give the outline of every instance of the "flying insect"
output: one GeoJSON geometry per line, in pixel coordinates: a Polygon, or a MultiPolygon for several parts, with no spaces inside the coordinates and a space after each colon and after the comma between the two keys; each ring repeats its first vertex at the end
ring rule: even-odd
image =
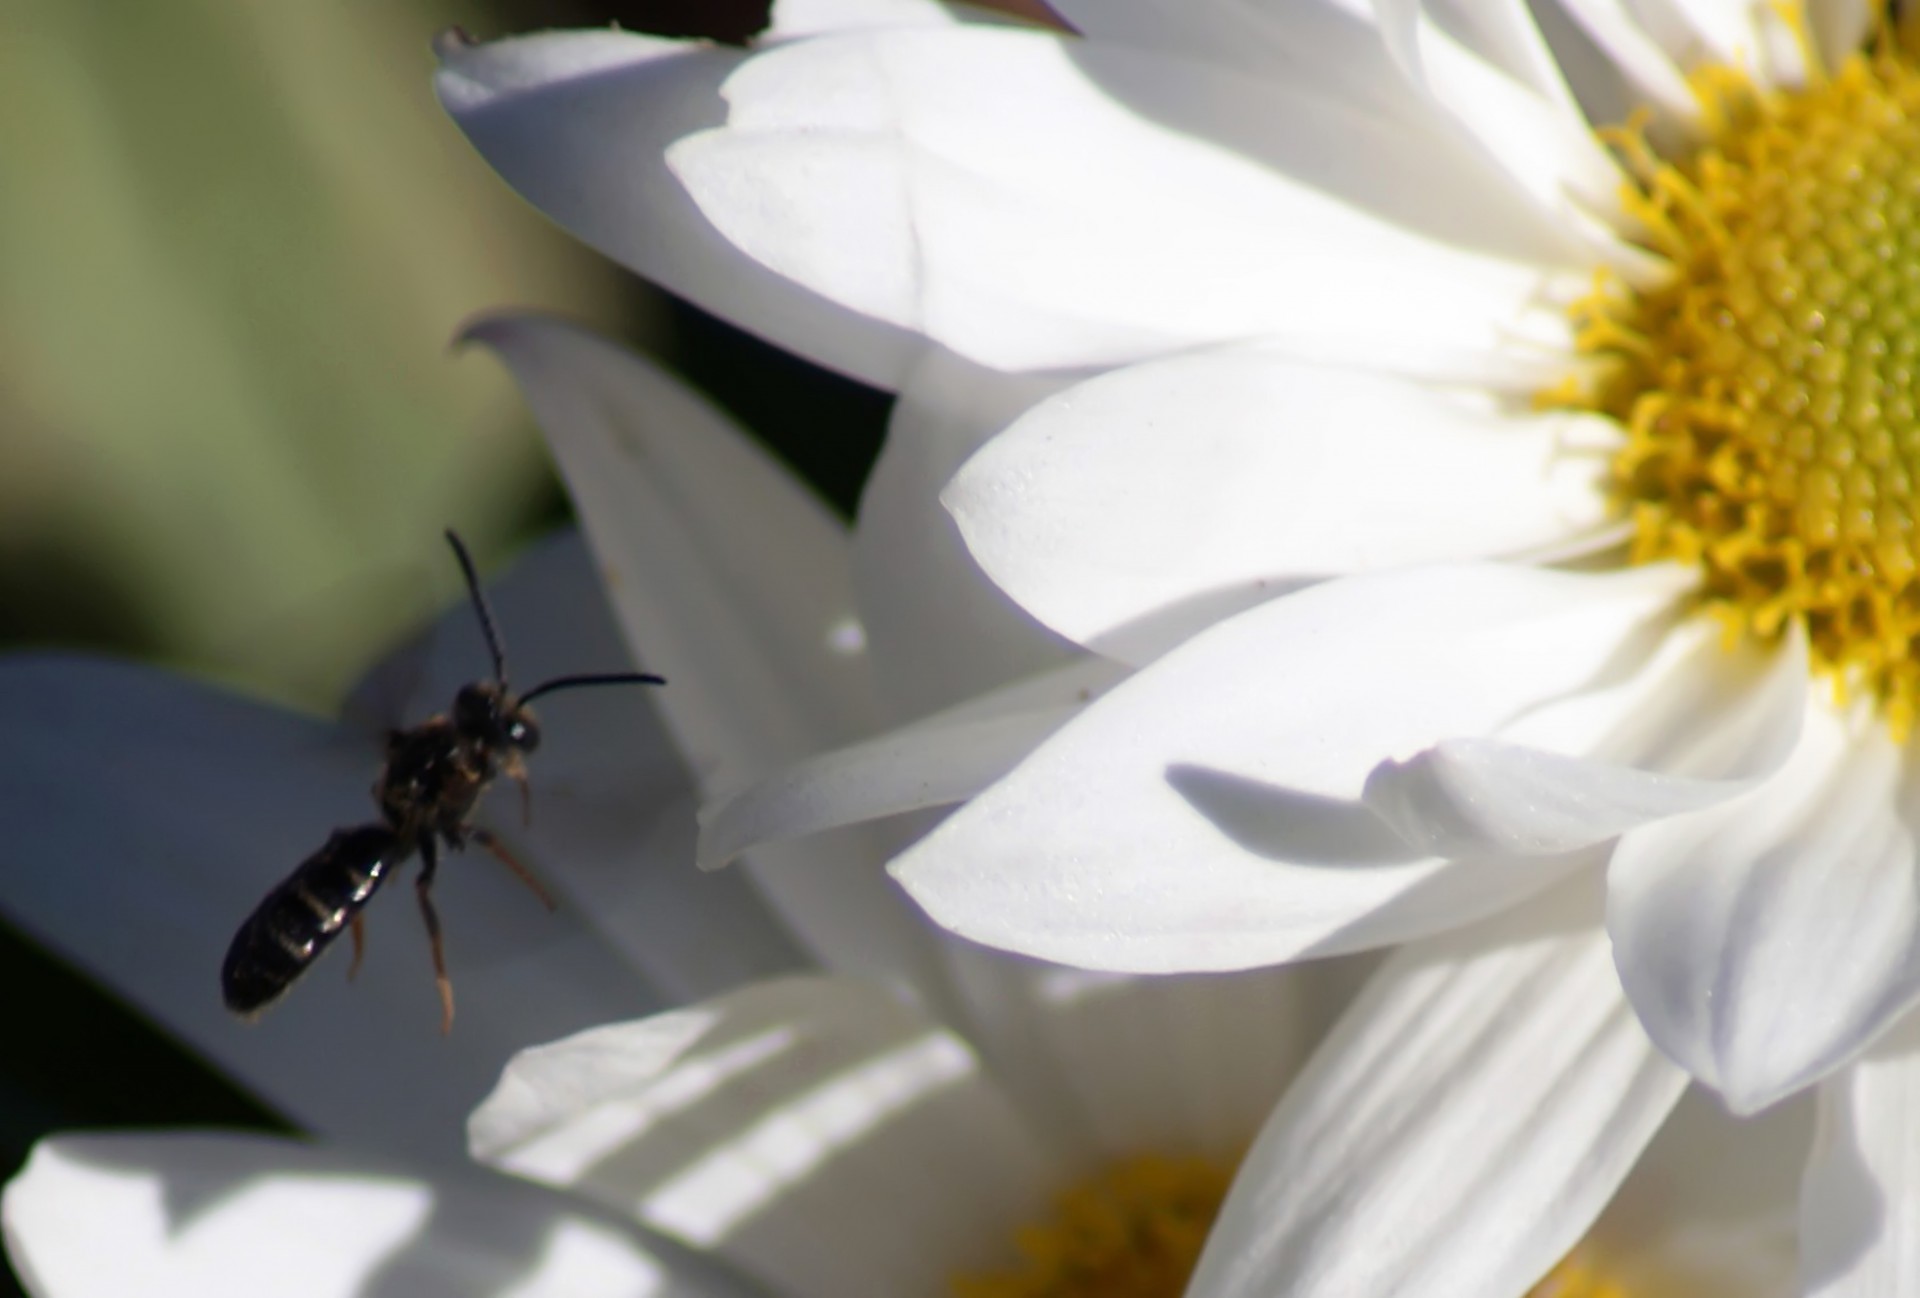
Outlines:
{"type": "Polygon", "coordinates": [[[539,745],[540,731],[530,704],[537,697],[567,689],[620,684],[665,684],[663,677],[643,672],[561,676],[516,696],[508,685],[504,651],[471,557],[459,537],[450,530],[445,534],[460,564],[492,662],[493,679],[468,683],[457,692],[450,710],[410,728],[388,732],[385,761],[372,791],[381,819],[356,827],[340,829],[268,894],[240,926],[222,963],[221,982],[225,1005],[236,1014],[251,1020],[281,998],[346,928],[353,934],[355,972],[364,949],[363,911],[384,882],[417,852],[422,863],[414,884],[429,940],[444,1033],[452,1027],[453,994],[446,968],[440,922],[431,895],[442,847],[457,851],[477,843],[502,861],[552,910],[555,904],[535,878],[489,830],[471,821],[477,803],[497,778],[506,777],[521,786],[523,810],[529,806],[525,759],[539,745]]]}

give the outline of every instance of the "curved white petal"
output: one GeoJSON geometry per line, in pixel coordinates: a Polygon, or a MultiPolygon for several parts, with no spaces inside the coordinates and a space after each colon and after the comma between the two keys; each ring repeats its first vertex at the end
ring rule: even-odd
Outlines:
{"type": "Polygon", "coordinates": [[[375,1161],[350,1158],[287,1140],[253,1135],[61,1136],[41,1143],[0,1201],[8,1254],[28,1291],[42,1298],[118,1298],[131,1294],[186,1298],[271,1294],[279,1298],[338,1298],[387,1292],[434,1298],[490,1293],[517,1298],[745,1298],[745,1289],[710,1266],[643,1246],[630,1230],[553,1196],[472,1174],[426,1179],[375,1161]]]}
{"type": "Polygon", "coordinates": [[[1064,963],[1145,972],[1246,967],[1395,940],[1482,913],[1550,880],[1573,860],[1453,863],[1420,858],[1358,801],[1369,772],[1389,755],[1416,752],[1445,737],[1491,733],[1531,706],[1594,686],[1654,630],[1692,577],[1676,567],[1646,567],[1598,577],[1488,566],[1405,570],[1335,581],[1267,604],[1215,626],[1113,690],[893,864],[895,875],[938,921],[966,937],[1064,963]]]}
{"type": "Polygon", "coordinates": [[[1752,1112],[1817,1079],[1852,1057],[1920,992],[1920,878],[1916,878],[1912,778],[1881,722],[1870,714],[1839,715],[1817,695],[1808,702],[1802,740],[1786,767],[1754,792],[1717,807],[1645,826],[1623,836],[1610,869],[1609,924],[1624,985],[1649,1032],[1671,1057],[1724,1095],[1736,1112],[1752,1112]]]}
{"type": "Polygon", "coordinates": [[[1920,1285],[1920,1020],[1910,1016],[1879,1047],[1818,1087],[1819,1125],[1801,1191],[1801,1291],[1810,1298],[1870,1298],[1914,1292],[1920,1285]]]}
{"type": "Polygon", "coordinates": [[[698,857],[703,868],[715,869],[762,842],[814,834],[824,830],[964,801],[1009,771],[1040,742],[1079,711],[1069,707],[893,733],[797,763],[704,814],[698,857]]]}
{"type": "Polygon", "coordinates": [[[647,277],[712,312],[821,364],[887,388],[895,385],[918,351],[918,342],[896,329],[816,296],[744,257],[713,229],[665,166],[665,153],[674,140],[720,124],[726,118],[718,87],[746,56],[743,51],[605,29],[551,32],[480,45],[442,40],[435,85],[442,104],[481,155],[521,194],[573,234],[647,277]]]}
{"type": "Polygon", "coordinates": [[[1666,118],[1692,126],[1698,121],[1700,106],[1688,88],[1684,71],[1675,60],[1676,51],[1663,44],[1634,11],[1636,7],[1630,0],[1561,0],[1566,11],[1606,54],[1629,84],[1637,101],[1657,107],[1666,118]]]}
{"type": "MultiPolygon", "coordinates": [[[[879,730],[881,717],[854,613],[845,530],[803,487],[706,401],[645,359],[576,326],[536,315],[482,319],[466,335],[495,349],[520,382],[565,475],[636,661],[667,676],[669,685],[648,695],[664,714],[703,792],[734,787],[796,759],[879,730]]],[[[761,888],[819,961],[847,968],[906,976],[927,989],[941,984],[932,938],[880,872],[881,847],[857,836],[765,848],[749,863],[761,888]]]]}
{"type": "Polygon", "coordinates": [[[853,617],[845,530],[807,490],[710,403],[646,359],[580,327],[524,313],[483,318],[463,335],[494,350],[513,373],[541,425],[568,484],[637,662],[668,677],[670,687],[654,695],[703,783],[736,781],[784,760],[869,732],[880,723],[862,650],[844,634],[853,617]]]}
{"type": "Polygon", "coordinates": [[[1009,375],[985,369],[938,347],[930,348],[903,385],[881,453],[863,491],[851,552],[852,573],[877,687],[898,719],[922,716],[1022,676],[1059,665],[1073,652],[983,575],[937,496],[958,466],[1019,413],[1066,382],[1055,376],[1009,375]]]}
{"type": "Polygon", "coordinates": [[[781,46],[750,59],[727,81],[728,125],[673,144],[668,161],[710,219],[754,259],[841,303],[1003,370],[1110,364],[1207,342],[1268,335],[1304,337],[1363,364],[1379,353],[1500,347],[1529,322],[1563,338],[1565,324],[1537,302],[1541,273],[1527,258],[1555,256],[1556,244],[1509,205],[1488,205],[1484,173],[1419,128],[1299,87],[1042,32],[969,27],[827,38],[781,46]]]}
{"type": "Polygon", "coordinates": [[[1513,187],[1525,192],[1558,229],[1581,238],[1596,252],[1627,260],[1633,255],[1594,214],[1616,211],[1624,176],[1605,147],[1592,132],[1525,5],[1517,0],[1479,0],[1471,6],[1434,0],[1375,0],[1374,7],[1384,43],[1396,55],[1409,78],[1480,147],[1513,187]]]}
{"type": "Polygon", "coordinates": [[[713,869],[762,844],[964,801],[1007,773],[1045,738],[1123,675],[1114,664],[1090,659],[1017,684],[901,730],[815,756],[780,771],[701,811],[700,863],[713,869]]]}
{"type": "Polygon", "coordinates": [[[1523,1293],[1584,1235],[1682,1092],[1686,1077],[1657,1054],[1628,1009],[1610,964],[1591,881],[1583,880],[1484,926],[1407,947],[1388,961],[1294,1083],[1244,1163],[1188,1292],[1198,1298],[1258,1293],[1377,1298],[1466,1298],[1523,1293]]]}
{"type": "MultiPolygon", "coordinates": [[[[676,869],[693,885],[690,856],[666,862],[641,858],[653,818],[668,815],[674,780],[672,745],[624,700],[602,702],[639,725],[612,739],[570,727],[579,712],[552,699],[553,786],[542,786],[542,753],[532,758],[536,828],[523,837],[529,863],[569,899],[552,915],[501,865],[479,852],[448,861],[435,891],[460,1010],[451,1037],[442,1038],[425,936],[407,886],[396,884],[369,909],[366,965],[350,985],[343,955],[324,961],[257,1025],[239,1023],[222,1008],[216,984],[220,960],[244,917],[336,828],[375,818],[367,790],[381,762],[380,738],[257,704],[153,670],[98,659],[29,655],[0,662],[0,698],[18,751],[0,788],[0,810],[12,848],[0,873],[0,908],[28,931],[115,989],[305,1128],[394,1151],[448,1158],[457,1148],[456,1115],[487,1089],[502,1055],[561,1029],[658,1007],[676,990],[792,966],[796,952],[747,890],[731,886],[681,913],[682,928],[636,965],[623,957],[648,931],[608,933],[642,901],[678,907],[688,888],[656,873],[676,869]],[[575,785],[573,774],[591,767],[612,786],[575,785]]],[[[580,669],[569,631],[582,612],[565,601],[592,583],[519,579],[497,586],[503,631],[530,670],[580,669]]],[[[463,681],[488,670],[466,607],[446,615],[460,630],[446,670],[463,681]]],[[[492,805],[504,830],[521,843],[513,789],[492,805]]],[[[529,564],[528,576],[557,576],[566,559],[529,564]]]]}
{"type": "MultiPolygon", "coordinates": [[[[1457,857],[1491,853],[1543,854],[1568,851],[1606,840],[1652,820],[1692,812],[1738,796],[1778,771],[1793,753],[1803,723],[1809,666],[1804,636],[1797,631],[1779,652],[1748,647],[1736,656],[1717,643],[1723,632],[1705,619],[1695,619],[1685,635],[1671,635],[1668,640],[1693,652],[1679,655],[1671,675],[1682,678],[1703,668],[1712,676],[1690,707],[1658,707],[1635,691],[1619,702],[1639,705],[1663,719],[1678,714],[1692,731],[1646,760],[1581,755],[1500,739],[1448,739],[1406,761],[1387,761],[1369,775],[1362,800],[1418,851],[1457,857]]],[[[1569,730],[1596,719],[1590,709],[1582,709],[1569,730]]],[[[1530,733],[1546,731],[1538,714],[1525,720],[1530,733]]],[[[1653,726],[1636,725],[1642,745],[1653,726]]]]}
{"type": "Polygon", "coordinates": [[[733,1261],[782,1293],[804,1298],[936,1292],[954,1270],[993,1257],[1022,1213],[1037,1208],[1056,1169],[963,1042],[875,986],[847,980],[796,979],[759,985],[658,1019],[603,1027],[521,1054],[471,1121],[473,1152],[483,1162],[544,1183],[565,1187],[733,1261]]]}
{"type": "Polygon", "coordinates": [[[989,575],[1041,621],[1074,640],[1129,657],[1127,629],[1154,616],[1245,607],[1268,597],[1273,583],[1417,563],[1496,557],[1553,545],[1602,526],[1608,507],[1598,480],[1617,432],[1609,420],[1560,416],[1508,416],[1464,408],[1413,385],[1362,373],[1298,364],[1269,352],[1231,351],[1152,362],[1093,379],[1044,401],[968,461],[943,495],[974,556],[989,575]]]}

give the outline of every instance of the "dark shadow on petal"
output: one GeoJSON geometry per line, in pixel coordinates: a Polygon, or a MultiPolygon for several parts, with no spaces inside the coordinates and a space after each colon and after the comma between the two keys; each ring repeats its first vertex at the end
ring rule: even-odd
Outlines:
{"type": "MultiPolygon", "coordinates": [[[[1867,1253],[1887,1224],[1887,1205],[1874,1173],[1861,1155],[1854,1123],[1824,1111],[1819,1118],[1814,1154],[1801,1187],[1803,1206],[1815,1200],[1829,1228],[1820,1238],[1802,1237],[1800,1255],[1800,1279],[1803,1293],[1817,1291],[1849,1274],[1867,1253]]],[[[1845,1101],[1836,1101],[1835,1108],[1843,1108],[1845,1101]]]]}
{"type": "Polygon", "coordinates": [[[1422,859],[1364,804],[1294,790],[1195,765],[1175,764],[1167,769],[1167,782],[1225,835],[1254,855],[1296,864],[1338,866],[1396,866],[1422,859]]]}

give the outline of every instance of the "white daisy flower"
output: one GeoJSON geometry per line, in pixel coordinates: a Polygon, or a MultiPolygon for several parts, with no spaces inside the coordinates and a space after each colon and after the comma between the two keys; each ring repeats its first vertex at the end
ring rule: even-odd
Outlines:
{"type": "MultiPolygon", "coordinates": [[[[1802,1240],[1811,1292],[1900,1291],[1918,1182],[1882,1150],[1920,1103],[1890,1029],[1920,994],[1920,897],[1910,816],[1915,679],[1911,201],[1920,151],[1907,124],[1920,89],[1912,22],[1865,3],[1302,3],[1278,9],[1065,1],[1075,33],[961,23],[945,8],[876,0],[783,6],[766,46],[751,55],[607,34],[560,34],[445,53],[441,96],[482,151],[522,192],[592,243],[787,345],[876,382],[898,382],[920,337],[1003,371],[1104,370],[1037,403],[959,473],[944,495],[975,560],[1041,624],[1137,673],[1094,702],[1005,775],[924,731],[815,760],[714,812],[710,854],[983,790],[892,867],[936,919],[977,940],[1096,969],[1238,969],[1444,934],[1565,889],[1605,894],[1564,941],[1619,971],[1549,996],[1520,996],[1527,969],[1488,985],[1518,1006],[1487,1029],[1509,1043],[1631,1010],[1661,1053],[1748,1113],[1819,1082],[1828,1128],[1807,1176],[1802,1240]],[[1875,1233],[1834,1187],[1882,1204],[1875,1233]]],[[[1643,1141],[1647,1111],[1607,1137],[1643,1141]]]]}

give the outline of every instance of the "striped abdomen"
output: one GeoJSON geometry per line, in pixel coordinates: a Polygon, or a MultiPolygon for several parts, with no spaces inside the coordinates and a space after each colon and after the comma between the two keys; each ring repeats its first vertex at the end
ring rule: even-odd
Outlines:
{"type": "Polygon", "coordinates": [[[411,853],[393,831],[382,824],[333,832],[325,845],[300,865],[289,878],[271,891],[241,926],[228,951],[220,974],[227,1008],[239,1014],[254,1014],[284,994],[366,904],[388,873],[411,853]]]}

